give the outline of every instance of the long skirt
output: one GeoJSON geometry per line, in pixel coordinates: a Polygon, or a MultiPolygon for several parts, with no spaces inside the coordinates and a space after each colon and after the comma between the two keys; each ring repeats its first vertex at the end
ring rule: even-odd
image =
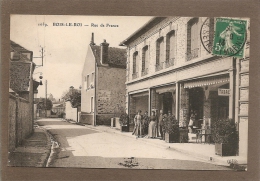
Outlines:
{"type": "Polygon", "coordinates": [[[148,132],[148,137],[156,137],[156,122],[155,121],[151,121],[149,125],[148,132]]]}

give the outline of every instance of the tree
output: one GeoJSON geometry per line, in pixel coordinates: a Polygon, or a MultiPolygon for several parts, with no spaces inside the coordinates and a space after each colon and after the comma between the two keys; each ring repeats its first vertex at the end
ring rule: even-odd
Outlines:
{"type": "Polygon", "coordinates": [[[55,102],[56,101],[52,94],[50,92],[48,99],[52,101],[53,102],[55,102]]]}
{"type": "Polygon", "coordinates": [[[78,91],[73,91],[69,96],[70,101],[72,105],[72,107],[76,107],[81,105],[81,93],[78,91]]]}
{"type": "Polygon", "coordinates": [[[72,105],[72,107],[76,107],[81,105],[81,94],[80,90],[74,89],[75,88],[70,88],[68,91],[64,91],[61,98],[66,101],[70,101],[72,105]]]}

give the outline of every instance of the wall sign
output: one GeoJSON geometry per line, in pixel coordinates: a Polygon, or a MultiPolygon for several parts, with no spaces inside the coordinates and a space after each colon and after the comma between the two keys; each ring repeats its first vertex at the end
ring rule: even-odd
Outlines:
{"type": "Polygon", "coordinates": [[[218,95],[221,96],[229,96],[230,94],[230,89],[220,89],[219,87],[218,91],[218,95]]]}

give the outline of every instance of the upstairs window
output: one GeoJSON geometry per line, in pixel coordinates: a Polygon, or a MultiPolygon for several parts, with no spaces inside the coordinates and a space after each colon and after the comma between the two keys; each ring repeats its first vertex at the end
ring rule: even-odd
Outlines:
{"type": "Polygon", "coordinates": [[[87,88],[89,88],[90,84],[90,78],[88,74],[87,76],[87,88]]]}
{"type": "Polygon", "coordinates": [[[164,39],[165,38],[161,37],[156,41],[156,71],[158,71],[162,69],[163,69],[164,55],[164,50],[165,52],[164,45],[164,39]]]}
{"type": "Polygon", "coordinates": [[[86,91],[88,87],[87,86],[87,78],[88,77],[84,76],[84,88],[86,91]]]}
{"type": "Polygon", "coordinates": [[[174,65],[175,55],[176,48],[176,44],[175,31],[172,31],[168,33],[166,37],[166,67],[169,67],[174,65]]]}
{"type": "Polygon", "coordinates": [[[138,67],[138,63],[137,65],[138,61],[138,52],[136,51],[133,55],[133,70],[132,79],[134,79],[138,77],[138,71],[137,73],[138,67]]]}
{"type": "Polygon", "coordinates": [[[156,63],[157,65],[162,63],[163,61],[164,47],[164,39],[165,38],[161,37],[156,41],[156,63]]]}
{"type": "Polygon", "coordinates": [[[198,57],[199,49],[199,35],[198,18],[192,18],[187,24],[187,61],[198,57]]]}
{"type": "Polygon", "coordinates": [[[94,75],[95,77],[94,73],[94,71],[91,75],[91,85],[94,86],[94,77],[95,79],[94,75]]]}
{"type": "Polygon", "coordinates": [[[91,98],[90,102],[91,100],[90,105],[90,109],[91,113],[94,113],[94,97],[91,97],[91,98]]]}
{"type": "Polygon", "coordinates": [[[142,76],[146,75],[147,74],[148,74],[149,57],[148,46],[149,45],[145,46],[142,50],[142,76]]]}

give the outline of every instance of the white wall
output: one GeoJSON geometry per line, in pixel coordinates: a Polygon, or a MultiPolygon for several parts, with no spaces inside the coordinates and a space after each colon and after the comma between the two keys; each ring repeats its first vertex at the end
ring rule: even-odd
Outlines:
{"type": "Polygon", "coordinates": [[[70,119],[77,122],[77,116],[78,112],[77,114],[77,108],[73,108],[71,105],[71,103],[72,102],[68,101],[66,103],[65,113],[66,111],[66,119],[70,119]]]}

